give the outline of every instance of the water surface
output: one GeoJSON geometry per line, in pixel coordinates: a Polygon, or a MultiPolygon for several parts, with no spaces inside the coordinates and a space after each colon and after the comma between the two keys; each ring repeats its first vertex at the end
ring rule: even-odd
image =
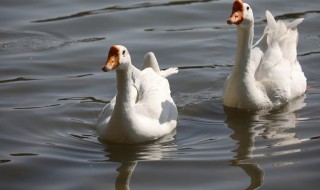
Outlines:
{"type": "Polygon", "coordinates": [[[298,58],[308,79],[308,91],[306,95],[277,110],[263,113],[250,113],[224,109],[222,102],[223,83],[230,72],[235,58],[236,44],[236,28],[226,24],[226,18],[230,15],[232,1],[205,0],[191,1],[175,1],[161,0],[147,1],[131,0],[102,2],[95,0],[89,2],[74,0],[68,2],[43,0],[17,1],[0,0],[0,130],[0,185],[2,189],[101,189],[209,189],[318,189],[319,183],[320,95],[319,75],[320,45],[320,1],[305,2],[296,0],[286,1],[267,0],[249,1],[255,16],[255,41],[259,38],[266,23],[264,10],[269,9],[277,18],[290,21],[297,18],[306,18],[299,28],[298,58]],[[100,68],[105,63],[109,47],[114,44],[123,44],[129,49],[134,64],[138,67],[142,64],[144,53],[151,51],[155,52],[162,69],[178,65],[180,73],[169,78],[173,97],[179,109],[178,129],[172,134],[156,142],[130,146],[100,143],[97,139],[95,124],[100,110],[114,96],[116,84],[115,72],[103,73],[100,68]]]}

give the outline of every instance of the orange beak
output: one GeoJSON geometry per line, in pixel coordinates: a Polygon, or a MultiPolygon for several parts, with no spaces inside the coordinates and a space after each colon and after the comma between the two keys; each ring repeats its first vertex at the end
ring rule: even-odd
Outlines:
{"type": "Polygon", "coordinates": [[[118,67],[120,63],[119,58],[119,49],[115,46],[111,46],[111,47],[109,51],[108,58],[106,63],[102,68],[103,71],[106,72],[107,72],[114,69],[118,67]]]}
{"type": "Polygon", "coordinates": [[[230,17],[227,21],[227,22],[229,25],[232,24],[236,24],[236,25],[240,24],[243,20],[244,19],[243,16],[243,4],[242,0],[236,0],[233,4],[232,12],[230,17]]]}

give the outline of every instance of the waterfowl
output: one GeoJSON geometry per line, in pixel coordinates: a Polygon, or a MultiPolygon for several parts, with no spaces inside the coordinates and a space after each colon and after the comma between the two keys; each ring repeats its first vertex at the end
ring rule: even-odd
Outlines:
{"type": "Polygon", "coordinates": [[[171,68],[160,72],[158,63],[154,53],[150,52],[145,55],[144,62],[142,71],[132,65],[130,54],[126,47],[119,45],[115,45],[110,48],[107,61],[102,70],[106,72],[112,70],[116,70],[117,82],[117,93],[114,97],[102,110],[98,118],[97,131],[99,140],[117,143],[128,144],[141,143],[154,140],[171,133],[176,127],[178,114],[176,106],[171,96],[170,86],[168,81],[165,77],[169,76],[178,72],[177,68],[171,68]]]}
{"type": "Polygon", "coordinates": [[[303,95],[306,91],[306,78],[297,59],[297,53],[298,35],[297,26],[304,20],[301,18],[290,22],[280,21],[276,21],[270,12],[266,11],[267,24],[261,38],[257,41],[255,45],[252,45],[254,32],[254,19],[252,10],[250,6],[240,0],[236,0],[233,4],[231,16],[226,22],[230,25],[232,24],[237,25],[237,50],[235,64],[230,75],[225,82],[223,96],[223,104],[227,107],[242,109],[272,109],[280,106],[291,100],[303,95]]]}

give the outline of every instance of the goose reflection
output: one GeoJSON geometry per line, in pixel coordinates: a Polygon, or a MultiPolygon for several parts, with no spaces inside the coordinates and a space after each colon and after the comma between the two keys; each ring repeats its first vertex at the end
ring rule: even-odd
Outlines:
{"type": "Polygon", "coordinates": [[[173,142],[174,136],[176,135],[176,131],[173,131],[172,133],[157,140],[152,142],[140,144],[133,145],[111,144],[105,144],[105,150],[107,154],[106,157],[108,157],[108,161],[112,162],[116,162],[121,164],[117,169],[118,174],[115,181],[115,190],[130,190],[130,181],[135,169],[137,166],[139,161],[146,160],[160,160],[164,158],[170,157],[170,155],[175,149],[176,151],[176,146],[173,142]]]}
{"type": "Polygon", "coordinates": [[[115,186],[116,190],[130,190],[130,183],[131,177],[135,168],[137,164],[137,161],[134,161],[130,162],[125,162],[121,163],[121,165],[117,170],[119,173],[117,177],[115,182],[115,186]]]}
{"type": "MultiPolygon", "coordinates": [[[[249,177],[251,181],[247,189],[256,189],[263,185],[264,175],[264,170],[258,165],[260,164],[249,160],[254,157],[253,153],[256,147],[255,142],[255,137],[262,137],[263,140],[267,140],[270,144],[266,147],[282,146],[290,144],[299,143],[299,140],[294,132],[290,132],[287,130],[297,127],[298,116],[295,111],[300,109],[305,106],[304,99],[305,101],[305,96],[303,96],[290,102],[286,105],[276,110],[271,111],[253,112],[247,112],[226,108],[224,109],[227,116],[225,123],[235,132],[230,137],[237,142],[237,149],[233,150],[236,154],[233,160],[231,160],[231,165],[242,168],[249,177]]],[[[289,151],[281,153],[284,154],[289,153],[289,151]]],[[[298,150],[289,150],[292,151],[300,151],[298,150]]],[[[272,154],[278,154],[277,152],[272,154]]]]}

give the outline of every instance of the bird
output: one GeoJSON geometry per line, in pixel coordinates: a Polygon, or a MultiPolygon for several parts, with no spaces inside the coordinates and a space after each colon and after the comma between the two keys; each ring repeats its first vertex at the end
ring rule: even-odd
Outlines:
{"type": "Polygon", "coordinates": [[[131,57],[127,48],[121,45],[114,45],[110,47],[106,64],[101,68],[105,72],[115,70],[117,81],[117,92],[113,99],[103,108],[98,117],[97,126],[97,133],[99,141],[123,144],[132,144],[143,143],[157,139],[173,132],[177,124],[178,112],[177,107],[172,98],[170,87],[167,77],[178,72],[178,68],[171,68],[161,71],[159,67],[158,62],[153,52],[149,52],[145,55],[142,70],[137,69],[131,62],[131,57]]]}
{"type": "Polygon", "coordinates": [[[224,106],[237,109],[256,110],[260,110],[275,109],[285,104],[289,101],[301,96],[306,92],[307,80],[297,58],[297,53],[298,35],[297,26],[303,21],[303,17],[290,22],[280,20],[276,21],[273,15],[267,9],[266,14],[267,24],[260,39],[253,45],[254,27],[254,19],[253,12],[249,4],[245,3],[241,0],[236,0],[233,4],[231,16],[227,21],[228,25],[237,25],[237,47],[235,63],[230,74],[226,80],[224,85],[223,96],[223,102],[224,106]]]}

